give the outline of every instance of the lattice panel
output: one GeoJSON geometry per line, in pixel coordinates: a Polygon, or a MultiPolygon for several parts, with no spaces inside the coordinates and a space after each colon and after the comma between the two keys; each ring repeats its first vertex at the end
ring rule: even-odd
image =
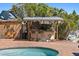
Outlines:
{"type": "Polygon", "coordinates": [[[0,23],[0,39],[6,38],[10,39],[15,37],[17,35],[21,28],[21,25],[19,24],[3,24],[1,25],[0,23]]]}

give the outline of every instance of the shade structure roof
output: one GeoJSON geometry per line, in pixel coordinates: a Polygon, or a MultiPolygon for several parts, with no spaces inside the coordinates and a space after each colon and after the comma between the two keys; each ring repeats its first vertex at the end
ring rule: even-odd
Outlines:
{"type": "Polygon", "coordinates": [[[43,21],[41,20],[46,21],[46,20],[49,21],[63,21],[63,18],[59,17],[25,17],[24,20],[27,21],[43,21]]]}

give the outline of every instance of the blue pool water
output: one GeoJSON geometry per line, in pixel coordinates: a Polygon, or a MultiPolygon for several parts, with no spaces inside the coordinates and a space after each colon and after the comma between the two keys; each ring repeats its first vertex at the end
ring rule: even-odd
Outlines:
{"type": "Polygon", "coordinates": [[[2,49],[0,51],[0,56],[56,56],[60,53],[59,52],[53,49],[41,47],[28,47],[24,48],[14,48],[2,49]]]}

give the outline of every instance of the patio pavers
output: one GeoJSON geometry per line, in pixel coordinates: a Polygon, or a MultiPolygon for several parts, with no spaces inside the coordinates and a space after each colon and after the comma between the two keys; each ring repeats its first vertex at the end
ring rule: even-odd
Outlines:
{"type": "Polygon", "coordinates": [[[78,43],[74,43],[70,41],[64,40],[60,41],[48,42],[40,42],[30,41],[26,41],[22,40],[24,41],[20,40],[8,39],[0,39],[0,49],[5,48],[18,47],[46,47],[58,50],[59,52],[59,56],[73,56],[74,54],[72,53],[78,53],[79,52],[78,43]]]}

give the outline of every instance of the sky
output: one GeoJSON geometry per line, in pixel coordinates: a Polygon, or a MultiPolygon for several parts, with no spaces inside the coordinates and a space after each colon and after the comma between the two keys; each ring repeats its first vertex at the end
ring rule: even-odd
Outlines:
{"type": "Polygon", "coordinates": [[[68,13],[72,13],[74,9],[78,15],[79,13],[79,3],[52,3],[54,4],[51,3],[47,5],[50,5],[48,6],[59,8],[60,9],[61,8],[68,12],[68,13]]]}
{"type": "Polygon", "coordinates": [[[11,8],[13,4],[11,3],[0,3],[0,14],[2,10],[7,10],[11,9],[11,8]]]}
{"type": "MultiPolygon", "coordinates": [[[[69,13],[71,13],[74,9],[77,13],[78,15],[79,13],[79,3],[49,3],[47,4],[51,7],[55,7],[60,9],[61,8],[68,12],[69,13]]],[[[0,12],[3,10],[7,10],[11,9],[13,4],[11,3],[0,3],[0,12]]]]}

